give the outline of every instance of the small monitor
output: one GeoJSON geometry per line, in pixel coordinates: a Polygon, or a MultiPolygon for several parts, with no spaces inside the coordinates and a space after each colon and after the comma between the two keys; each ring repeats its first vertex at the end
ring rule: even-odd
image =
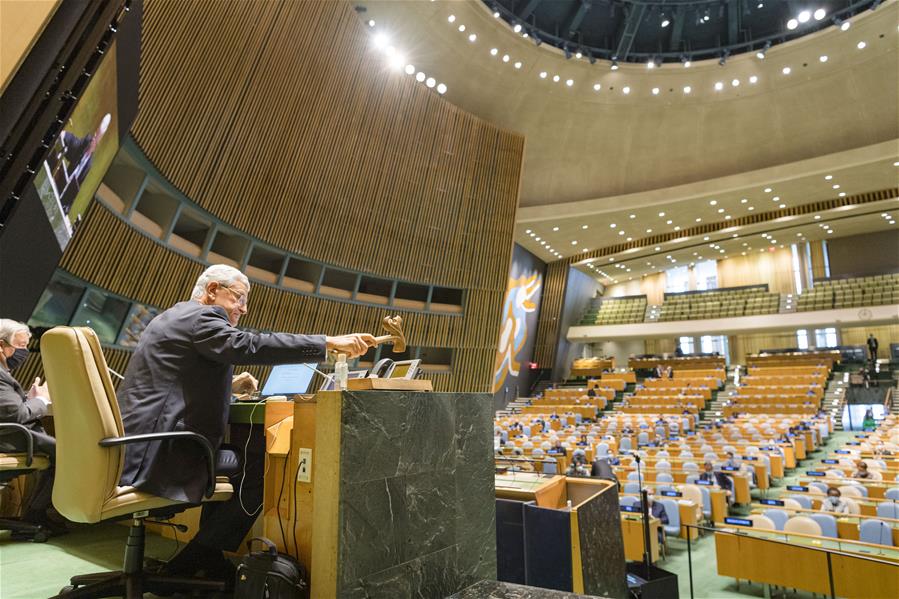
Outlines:
{"type": "Polygon", "coordinates": [[[805,486],[793,485],[789,485],[785,488],[790,491],[799,492],[808,492],[809,488],[805,486]]]}
{"type": "Polygon", "coordinates": [[[260,394],[263,398],[280,395],[290,396],[307,393],[313,376],[318,365],[317,363],[301,364],[284,364],[274,366],[266,381],[260,394]]]}
{"type": "Polygon", "coordinates": [[[387,373],[385,378],[404,379],[412,379],[416,378],[420,364],[420,360],[416,359],[417,360],[410,360],[394,362],[392,366],[387,373]]]}
{"type": "Polygon", "coordinates": [[[752,520],[744,518],[730,517],[725,517],[724,520],[725,524],[735,525],[739,526],[750,527],[754,526],[752,520]]]}
{"type": "Polygon", "coordinates": [[[837,449],[836,451],[835,449],[835,453],[840,454],[848,454],[852,453],[848,450],[841,449],[837,449]]]}
{"type": "Polygon", "coordinates": [[[809,470],[811,471],[806,471],[805,474],[809,476],[821,477],[825,476],[825,473],[821,471],[813,471],[809,470]]]}
{"type": "Polygon", "coordinates": [[[712,486],[714,484],[712,481],[700,479],[696,479],[693,484],[708,486],[712,486]]]}
{"type": "Polygon", "coordinates": [[[660,491],[660,495],[667,497],[682,497],[683,494],[681,492],[668,490],[660,491]]]}
{"type": "Polygon", "coordinates": [[[642,511],[640,507],[633,505],[621,505],[620,508],[621,511],[640,513],[642,511]]]}
{"type": "Polygon", "coordinates": [[[860,445],[860,442],[846,442],[846,445],[856,446],[860,445]]]}
{"type": "Polygon", "coordinates": [[[724,471],[730,471],[728,472],[736,471],[739,469],[738,468],[734,466],[721,466],[721,468],[720,469],[724,471]]]}
{"type": "Polygon", "coordinates": [[[758,458],[753,456],[742,456],[742,458],[743,460],[756,461],[758,460],[758,458]]]}
{"type": "Polygon", "coordinates": [[[764,505],[775,506],[784,506],[785,504],[784,500],[769,499],[759,499],[760,503],[764,505]]]}
{"type": "Polygon", "coordinates": [[[834,459],[822,459],[821,462],[825,464],[837,464],[839,463],[838,460],[834,459]]]}

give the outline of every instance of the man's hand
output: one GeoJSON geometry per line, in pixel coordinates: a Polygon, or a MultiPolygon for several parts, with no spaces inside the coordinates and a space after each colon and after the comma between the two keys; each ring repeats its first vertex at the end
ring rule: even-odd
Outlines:
{"type": "Polygon", "coordinates": [[[249,372],[242,372],[232,378],[232,393],[236,395],[240,395],[244,394],[249,395],[258,390],[258,381],[249,372]]]}
{"type": "Polygon", "coordinates": [[[361,356],[367,352],[368,348],[376,345],[376,340],[372,334],[353,334],[334,337],[326,337],[326,344],[329,351],[346,354],[349,359],[355,358],[361,356]]]}
{"type": "Polygon", "coordinates": [[[47,383],[45,382],[42,383],[40,377],[36,377],[29,391],[27,396],[29,399],[40,396],[50,401],[50,396],[47,383]]]}

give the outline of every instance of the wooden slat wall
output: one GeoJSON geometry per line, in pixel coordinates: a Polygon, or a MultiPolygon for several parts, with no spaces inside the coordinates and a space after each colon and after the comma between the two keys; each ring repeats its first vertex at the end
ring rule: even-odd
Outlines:
{"type": "Polygon", "coordinates": [[[560,334],[561,315],[568,278],[569,266],[566,261],[557,261],[547,264],[544,286],[535,342],[534,359],[542,368],[553,368],[560,334]]]}
{"type": "MultiPolygon", "coordinates": [[[[167,306],[188,299],[194,283],[203,268],[202,264],[169,250],[163,245],[139,232],[98,202],[93,202],[82,226],[65,252],[60,267],[76,276],[114,293],[158,306],[167,306]]],[[[489,390],[499,320],[504,290],[471,290],[467,291],[465,316],[410,314],[405,319],[408,344],[415,346],[452,348],[454,353],[452,372],[430,375],[437,390],[489,390]]],[[[383,308],[337,302],[321,298],[305,296],[255,282],[252,287],[248,314],[241,319],[241,326],[258,329],[333,334],[357,331],[379,331],[380,321],[386,312],[383,308]]],[[[266,369],[250,368],[250,372],[264,376],[266,369]]],[[[23,368],[22,381],[32,375],[23,368]]]]}
{"type": "Polygon", "coordinates": [[[145,4],[141,73],[141,108],[132,135],[152,162],[185,194],[229,224],[280,247],[334,265],[418,282],[487,290],[499,289],[505,284],[518,194],[523,138],[469,115],[405,74],[387,69],[383,56],[372,48],[370,32],[348,2],[210,2],[175,0],[148,0],[145,4]]]}
{"type": "MultiPolygon", "coordinates": [[[[383,57],[371,49],[370,32],[348,2],[147,0],[144,7],[139,115],[131,133],[151,161],[181,191],[223,221],[278,247],[330,264],[390,278],[464,289],[464,316],[410,314],[405,320],[409,344],[453,349],[452,372],[429,375],[437,390],[489,392],[516,214],[524,139],[468,114],[404,74],[387,70],[383,57]]],[[[63,269],[103,289],[162,308],[186,299],[204,265],[169,250],[133,228],[95,201],[60,263],[63,269]]],[[[316,333],[377,332],[387,309],[330,301],[255,283],[244,325],[250,328],[316,333]]],[[[112,369],[125,370],[128,352],[106,351],[112,369]]],[[[37,356],[20,370],[23,381],[40,372],[37,356]]],[[[264,376],[266,369],[252,367],[252,373],[264,376]]]]}

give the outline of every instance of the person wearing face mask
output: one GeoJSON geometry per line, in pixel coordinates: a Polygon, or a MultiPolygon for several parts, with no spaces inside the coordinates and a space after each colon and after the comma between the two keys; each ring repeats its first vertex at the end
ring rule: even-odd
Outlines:
{"type": "MultiPolygon", "coordinates": [[[[26,325],[10,319],[0,319],[0,422],[21,424],[29,429],[35,453],[47,455],[51,461],[51,467],[36,474],[37,478],[29,503],[22,518],[31,523],[43,525],[52,531],[61,532],[59,524],[47,518],[47,510],[51,506],[53,475],[52,463],[55,457],[56,440],[46,433],[39,420],[49,413],[50,398],[46,383],[37,378],[27,392],[10,373],[27,360],[28,353],[27,346],[31,333],[26,325]]],[[[0,452],[25,452],[26,442],[19,434],[5,434],[0,430],[0,452]]]]}
{"type": "MultiPolygon", "coordinates": [[[[250,282],[244,274],[229,265],[214,265],[205,270],[196,282],[189,300],[180,302],[153,318],[141,335],[116,395],[126,435],[188,430],[207,437],[217,452],[216,473],[230,478],[235,491],[231,500],[204,504],[198,534],[162,569],[168,576],[192,576],[202,572],[207,578],[234,582],[234,566],[223,556],[223,551],[236,551],[257,517],[246,512],[242,506],[256,506],[262,503],[265,451],[261,436],[257,445],[250,446],[246,427],[232,426],[230,440],[241,452],[221,448],[228,423],[231,397],[236,385],[254,386],[247,376],[232,377],[234,363],[267,365],[325,361],[328,350],[348,355],[348,359],[357,358],[377,343],[371,334],[354,334],[335,337],[284,333],[256,333],[236,328],[241,317],[247,313],[250,282]],[[242,448],[249,447],[242,460],[242,448]]],[[[127,444],[120,484],[176,501],[200,504],[207,482],[205,459],[192,443],[152,442],[127,444]]]]}
{"type": "Polygon", "coordinates": [[[841,492],[836,488],[829,488],[827,498],[822,501],[820,511],[841,514],[846,514],[850,513],[849,503],[845,500],[841,498],[841,492]]]}

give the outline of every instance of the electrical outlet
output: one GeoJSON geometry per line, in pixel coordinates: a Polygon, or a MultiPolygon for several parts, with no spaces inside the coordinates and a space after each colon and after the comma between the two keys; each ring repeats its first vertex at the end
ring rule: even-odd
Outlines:
{"type": "Polygon", "coordinates": [[[299,448],[298,455],[297,483],[311,483],[312,469],[312,450],[309,448],[299,448]]]}

